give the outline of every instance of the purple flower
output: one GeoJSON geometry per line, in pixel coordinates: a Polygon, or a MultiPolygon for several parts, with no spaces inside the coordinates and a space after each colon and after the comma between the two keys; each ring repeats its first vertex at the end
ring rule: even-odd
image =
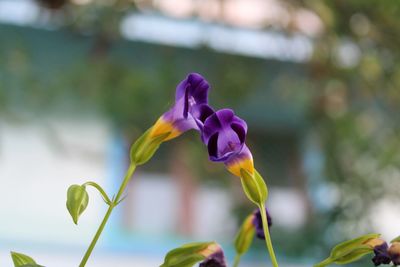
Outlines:
{"type": "MultiPolygon", "coordinates": [[[[261,239],[265,240],[265,237],[263,228],[262,219],[260,211],[260,209],[257,209],[253,214],[253,218],[252,222],[255,228],[257,237],[261,239]]],[[[265,208],[267,217],[268,225],[269,230],[272,225],[272,219],[267,209],[265,208]]]]}
{"type": "Polygon", "coordinates": [[[243,168],[253,174],[254,170],[252,155],[245,142],[247,131],[247,125],[245,121],[236,116],[231,109],[223,109],[215,112],[210,115],[205,119],[202,134],[202,141],[207,145],[209,156],[211,161],[224,162],[228,170],[236,176],[240,176],[240,169],[243,168]]]}
{"type": "Polygon", "coordinates": [[[218,249],[214,252],[206,257],[206,259],[199,264],[199,267],[227,267],[227,265],[225,259],[224,254],[221,248],[219,246],[218,249]]]}
{"type": "Polygon", "coordinates": [[[388,251],[391,259],[394,265],[400,265],[400,242],[392,242],[392,243],[388,251]]]}
{"type": "Polygon", "coordinates": [[[169,136],[164,141],[172,139],[191,129],[202,130],[204,119],[214,111],[208,106],[208,96],[209,84],[200,74],[194,73],[190,73],[187,78],[179,83],[176,89],[175,105],[170,110],[166,112],[157,120],[150,133],[150,137],[158,136],[165,133],[170,132],[169,136]]]}

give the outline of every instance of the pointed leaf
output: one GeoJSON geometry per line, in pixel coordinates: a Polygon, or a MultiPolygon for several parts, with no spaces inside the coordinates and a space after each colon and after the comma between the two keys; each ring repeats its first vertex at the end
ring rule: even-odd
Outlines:
{"type": "Polygon", "coordinates": [[[67,193],[67,200],[66,205],[69,212],[75,224],[79,223],[78,222],[79,217],[87,207],[89,201],[89,197],[85,186],[77,185],[71,185],[68,190],[67,193]]]}
{"type": "Polygon", "coordinates": [[[43,267],[43,266],[36,264],[36,262],[30,257],[21,253],[13,252],[11,252],[11,256],[15,267],[43,267]]]}

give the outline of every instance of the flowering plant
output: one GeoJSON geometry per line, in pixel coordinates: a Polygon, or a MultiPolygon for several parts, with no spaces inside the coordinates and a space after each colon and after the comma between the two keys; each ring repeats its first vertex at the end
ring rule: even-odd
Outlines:
{"type": "MultiPolygon", "coordinates": [[[[278,262],[275,255],[270,235],[272,220],[265,206],[268,195],[267,186],[263,178],[255,168],[252,154],[250,148],[246,145],[247,125],[245,121],[237,116],[232,109],[224,109],[216,110],[208,104],[209,83],[198,73],[190,73],[176,88],[175,104],[156,121],[132,146],[130,152],[130,163],[125,176],[116,194],[110,198],[103,188],[92,180],[79,185],[71,185],[67,192],[66,207],[71,216],[74,223],[78,224],[79,218],[88,206],[89,198],[86,189],[89,185],[98,191],[107,205],[108,209],[79,266],[84,267],[88,261],[105,226],[114,209],[124,199],[122,196],[137,167],[148,162],[162,143],[178,137],[186,131],[193,129],[199,132],[200,139],[207,148],[210,160],[216,162],[222,162],[228,171],[239,178],[244,192],[248,199],[256,205],[256,210],[245,219],[236,236],[234,243],[236,254],[233,265],[235,267],[239,265],[241,256],[247,252],[255,236],[264,240],[273,266],[278,267],[278,262]]],[[[319,267],[327,266],[332,263],[345,264],[355,261],[366,255],[372,253],[376,254],[372,260],[375,265],[392,263],[396,265],[400,264],[400,237],[393,240],[390,249],[385,241],[379,238],[379,234],[369,234],[337,245],[332,251],[329,257],[314,266],[319,267]]],[[[164,260],[160,267],[189,267],[200,262],[200,267],[226,267],[227,263],[222,248],[218,243],[212,241],[186,244],[167,253],[164,260]]],[[[12,252],[11,256],[16,267],[40,266],[30,257],[20,253],[12,252]]]]}

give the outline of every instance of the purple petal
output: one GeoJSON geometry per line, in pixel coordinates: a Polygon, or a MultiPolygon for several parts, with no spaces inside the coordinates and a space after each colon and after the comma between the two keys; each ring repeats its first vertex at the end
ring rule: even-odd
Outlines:
{"type": "Polygon", "coordinates": [[[232,128],[237,134],[242,143],[244,143],[246,138],[247,130],[247,125],[245,121],[236,116],[235,116],[231,125],[232,128]]]}
{"type": "Polygon", "coordinates": [[[214,113],[214,111],[210,106],[206,104],[202,104],[195,107],[193,107],[192,114],[192,115],[195,119],[196,123],[198,127],[201,132],[202,139],[203,141],[203,128],[205,120],[214,113]]]}
{"type": "Polygon", "coordinates": [[[224,128],[230,128],[230,124],[234,118],[234,114],[232,110],[228,109],[221,109],[209,116],[204,122],[204,131],[203,129],[204,142],[207,143],[210,136],[214,134],[216,131],[220,131],[224,128]]]}
{"type": "Polygon", "coordinates": [[[198,104],[207,103],[209,86],[208,82],[201,75],[197,73],[190,73],[187,77],[187,78],[180,82],[177,87],[176,89],[176,93],[175,100],[176,102],[180,99],[184,97],[187,90],[189,96],[193,96],[198,104]]]}
{"type": "Polygon", "coordinates": [[[209,156],[214,158],[218,158],[218,148],[217,144],[218,140],[218,132],[214,133],[209,139],[209,141],[207,146],[208,150],[209,156]]]}
{"type": "Polygon", "coordinates": [[[187,118],[188,117],[189,105],[189,90],[187,89],[185,90],[184,101],[184,105],[183,114],[184,118],[187,118]]]}
{"type": "Polygon", "coordinates": [[[209,138],[216,132],[218,132],[222,127],[219,120],[218,115],[217,117],[216,113],[214,113],[211,115],[205,120],[202,134],[204,138],[204,142],[207,143],[208,143],[209,138]]]}
{"type": "Polygon", "coordinates": [[[238,153],[241,151],[243,144],[240,140],[236,132],[231,129],[233,128],[227,128],[229,129],[224,129],[219,132],[218,141],[218,155],[221,157],[225,157],[227,154],[238,153]]]}
{"type": "Polygon", "coordinates": [[[196,123],[195,119],[191,116],[185,118],[182,116],[183,100],[181,100],[175,104],[169,111],[165,112],[162,116],[165,121],[169,122],[178,130],[183,133],[191,129],[198,129],[197,123],[196,123]]]}
{"type": "Polygon", "coordinates": [[[188,76],[188,80],[191,85],[190,90],[190,95],[192,95],[196,101],[197,104],[201,104],[209,102],[208,101],[208,91],[210,86],[209,85],[207,81],[200,75],[196,73],[193,73],[188,76]]]}
{"type": "Polygon", "coordinates": [[[234,114],[233,110],[229,109],[221,109],[216,112],[216,116],[218,117],[220,123],[223,128],[226,127],[230,127],[230,124],[233,122],[234,118],[234,114]]]}
{"type": "Polygon", "coordinates": [[[240,142],[241,143],[243,144],[245,141],[246,136],[246,132],[244,128],[240,125],[236,123],[232,123],[231,127],[232,129],[236,134],[237,135],[240,142]]]}
{"type": "Polygon", "coordinates": [[[241,152],[244,144],[247,130],[247,124],[240,118],[234,115],[234,112],[230,109],[221,109],[209,116],[205,119],[202,134],[202,141],[207,144],[210,152],[210,160],[215,161],[225,161],[237,154],[241,152]],[[210,144],[210,138],[214,138],[210,144]],[[219,133],[216,138],[215,133],[219,133]]]}
{"type": "Polygon", "coordinates": [[[214,111],[210,106],[206,104],[201,104],[203,105],[199,105],[197,109],[199,113],[198,117],[197,115],[198,120],[200,120],[204,125],[205,120],[214,113],[214,111]]]}
{"type": "Polygon", "coordinates": [[[174,106],[162,116],[164,120],[172,124],[174,128],[182,132],[192,129],[202,130],[204,119],[213,112],[211,108],[207,106],[208,91],[209,87],[208,82],[199,74],[195,73],[191,73],[182,81],[178,85],[176,91],[176,100],[174,106]]]}

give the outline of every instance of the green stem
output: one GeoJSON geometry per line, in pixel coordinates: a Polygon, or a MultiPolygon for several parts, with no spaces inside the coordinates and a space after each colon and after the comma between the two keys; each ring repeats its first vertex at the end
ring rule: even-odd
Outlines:
{"type": "Polygon", "coordinates": [[[265,207],[264,203],[260,203],[259,206],[262,219],[263,228],[264,232],[267,249],[268,249],[272,264],[274,267],[278,267],[278,263],[274,252],[272,243],[269,231],[268,223],[266,213],[265,207]]]}
{"type": "Polygon", "coordinates": [[[79,263],[79,267],[84,267],[86,264],[99,238],[111,214],[113,209],[119,202],[122,195],[134,172],[135,171],[136,165],[131,163],[127,171],[124,179],[122,183],[116,196],[110,204],[108,209],[103,220],[102,221],[97,231],[86,252],[80,264],[79,263]]]}
{"type": "Polygon", "coordinates": [[[106,193],[97,183],[90,181],[89,182],[85,182],[83,185],[83,186],[87,186],[88,185],[93,187],[97,189],[102,196],[105,202],[109,205],[110,205],[112,201],[111,201],[106,193]]]}
{"type": "Polygon", "coordinates": [[[239,265],[240,260],[241,256],[240,254],[236,254],[234,260],[233,267],[238,267],[239,265]]]}

